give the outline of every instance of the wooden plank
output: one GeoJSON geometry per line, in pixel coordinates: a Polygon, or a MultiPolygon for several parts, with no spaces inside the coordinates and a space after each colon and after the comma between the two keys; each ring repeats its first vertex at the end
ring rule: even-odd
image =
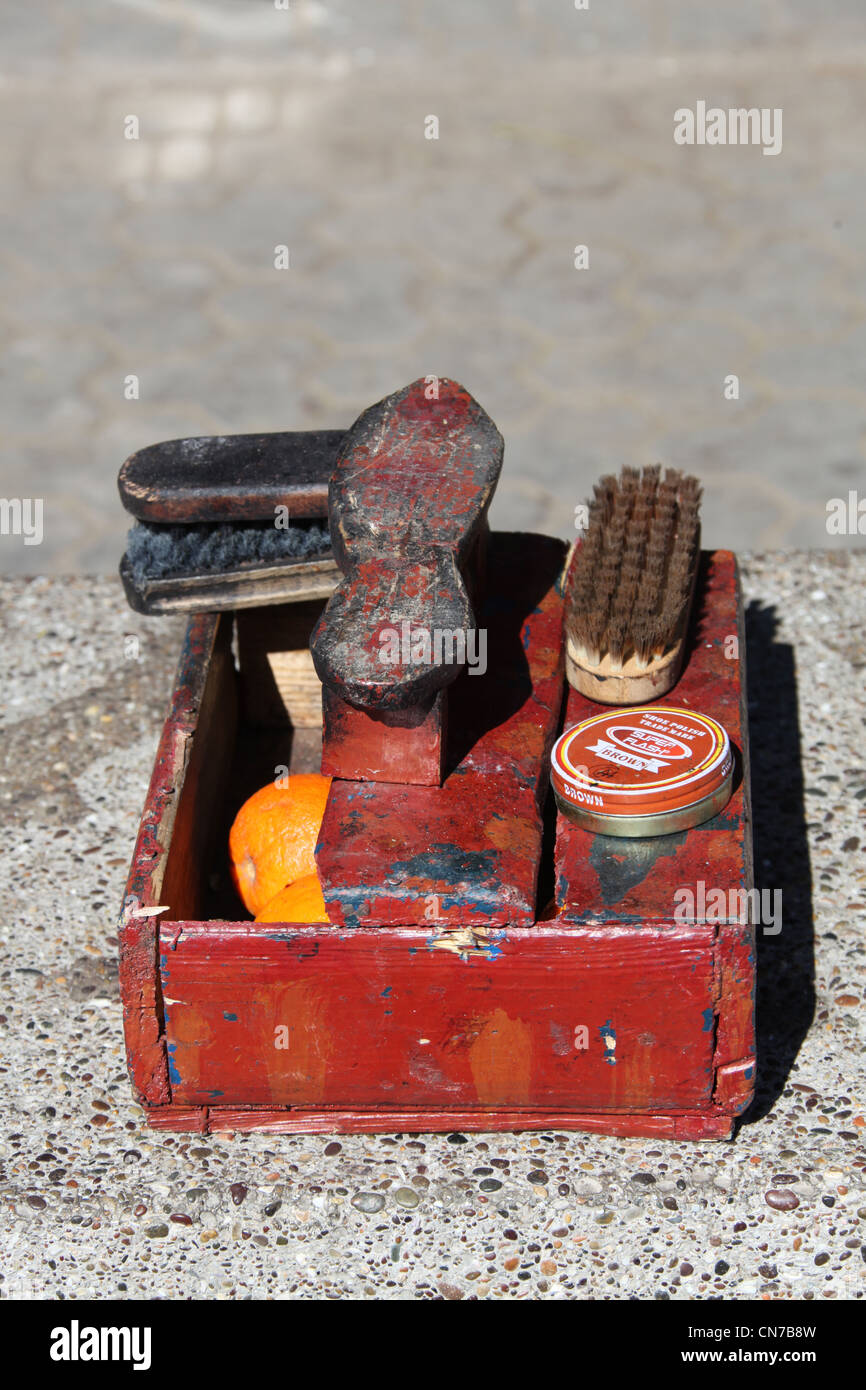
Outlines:
{"type": "Polygon", "coordinates": [[[559,1132],[584,1131],[626,1138],[714,1141],[731,1139],[733,1123],[729,1115],[717,1110],[687,1111],[667,1114],[613,1113],[579,1113],[568,1111],[474,1110],[320,1110],[258,1107],[203,1107],[196,1110],[172,1106],[148,1111],[146,1118],[152,1128],[203,1131],[208,1133],[339,1134],[486,1132],[559,1132]],[[178,1124],[173,1123],[173,1115],[179,1114],[178,1124]]]}
{"type": "MultiPolygon", "coordinates": [[[[585,831],[559,813],[556,835],[556,905],[561,916],[574,921],[640,922],[670,918],[681,900],[674,898],[678,889],[690,889],[698,899],[700,885],[725,892],[752,887],[751,834],[744,671],[745,644],[742,635],[742,613],[735,556],[728,551],[704,552],[696,604],[697,619],[684,672],[663,703],[694,708],[715,718],[727,729],[740,761],[739,782],[726,808],[708,823],[677,834],[630,841],[585,831]]],[[[604,709],[569,688],[564,728],[570,727],[604,709]]]]}
{"type": "Polygon", "coordinates": [[[170,1099],[165,1049],[162,1034],[161,995],[158,972],[158,919],[146,910],[160,905],[160,894],[178,795],[188,752],[190,730],[167,720],[160,742],[134,851],[119,930],[119,978],[128,1068],[137,1096],[151,1104],[164,1103],[170,1099]]]}
{"type": "Polygon", "coordinates": [[[206,677],[200,697],[194,729],[190,729],[188,755],[177,797],[177,807],[171,831],[171,842],[161,889],[161,900],[172,918],[205,916],[207,874],[216,848],[214,841],[218,825],[213,810],[225,801],[237,731],[237,683],[231,648],[232,625],[230,616],[226,615],[220,620],[205,663],[206,677]]]}
{"type": "Polygon", "coordinates": [[[218,641],[226,641],[224,636],[226,621],[215,613],[199,613],[189,619],[185,630],[170,700],[168,722],[194,730],[210,671],[212,660],[218,641]]]}
{"type": "Polygon", "coordinates": [[[368,781],[440,787],[445,766],[447,717],[446,691],[439,691],[428,706],[419,705],[412,710],[408,719],[406,710],[379,714],[363,710],[343,700],[328,686],[321,686],[323,740],[321,769],[324,774],[350,781],[368,781]]]}
{"type": "Polygon", "coordinates": [[[236,617],[242,712],[246,722],[259,726],[279,726],[288,724],[294,728],[322,729],[322,686],[314,667],[309,648],[310,636],[324,609],[324,601],[311,601],[240,611],[236,617]]]}
{"type": "Polygon", "coordinates": [[[536,888],[541,852],[542,826],[533,790],[517,785],[513,773],[481,774],[458,770],[440,788],[365,782],[333,782],[317,849],[317,861],[330,921],[338,925],[353,926],[434,923],[489,926],[520,923],[530,926],[536,917],[536,888]]]}
{"type": "Polygon", "coordinates": [[[175,1104],[169,1104],[158,1108],[148,1108],[145,1115],[149,1127],[160,1130],[206,1133],[208,1129],[208,1107],[187,1107],[175,1104]]]}
{"type": "Polygon", "coordinates": [[[528,930],[463,930],[284,928],[228,923],[164,923],[161,932],[161,967],[172,1096],[181,1105],[287,1105],[303,1107],[474,1110],[668,1111],[710,1109],[713,1080],[714,1012],[713,932],[705,927],[574,929],[553,924],[528,930]]]}
{"type": "Polygon", "coordinates": [[[741,925],[727,924],[720,927],[717,945],[717,1031],[714,1063],[717,1069],[715,1096],[716,1103],[733,1115],[740,1115],[747,1109],[753,1098],[756,1078],[756,1055],[754,1006],[756,977],[755,926],[745,923],[741,925]]]}
{"type": "Polygon", "coordinates": [[[488,556],[488,589],[479,611],[479,623],[485,635],[487,671],[484,675],[462,677],[450,690],[448,767],[483,774],[508,774],[534,793],[541,808],[549,782],[549,754],[560,727],[565,682],[560,583],[566,554],[566,543],[553,538],[520,532],[491,534],[488,556]]]}
{"type": "MultiPolygon", "coordinates": [[[[183,798],[197,726],[199,754],[212,797],[215,793],[213,770],[204,754],[214,725],[230,718],[230,623],[213,615],[198,615],[187,627],[169,712],[159,744],[127,882],[119,932],[120,946],[119,974],[128,1067],[137,1095],[150,1103],[164,1103],[170,1096],[162,1023],[162,1003],[158,972],[159,915],[151,910],[162,906],[165,887],[175,897],[175,912],[196,904],[196,877],[204,871],[204,860],[195,866],[193,845],[202,843],[193,823],[198,813],[203,828],[211,824],[211,815],[202,815],[200,794],[195,813],[183,798]]],[[[202,785],[193,766],[192,784],[202,785]]]]}
{"type": "Polygon", "coordinates": [[[482,676],[465,675],[451,688],[447,761],[451,770],[440,788],[344,780],[333,783],[317,849],[318,868],[331,921],[339,925],[393,925],[438,921],[456,924],[531,924],[537,916],[536,892],[542,842],[541,808],[548,783],[550,749],[558,729],[563,686],[562,607],[557,585],[566,549],[561,541],[525,535],[495,535],[489,549],[490,592],[479,611],[486,637],[487,672],[482,676]]]}

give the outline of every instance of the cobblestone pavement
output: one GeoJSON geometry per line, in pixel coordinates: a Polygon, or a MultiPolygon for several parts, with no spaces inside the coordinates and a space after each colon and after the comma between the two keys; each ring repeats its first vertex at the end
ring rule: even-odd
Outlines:
{"type": "Polygon", "coordinates": [[[492,516],[495,525],[573,533],[574,511],[602,470],[658,460],[695,469],[706,483],[705,540],[733,547],[862,546],[862,535],[827,536],[827,499],[864,494],[866,255],[862,132],[866,14],[859,0],[757,0],[592,3],[581,12],[568,0],[379,0],[374,4],[207,0],[4,0],[0,26],[0,177],[4,191],[0,251],[0,322],[5,362],[0,388],[2,497],[44,497],[44,542],[0,535],[0,570],[15,573],[111,570],[117,564],[126,527],[113,482],[122,458],[150,441],[188,434],[347,425],[363,406],[419,375],[441,372],[464,381],[506,436],[506,467],[492,516]],[[673,141],[674,110],[696,104],[783,109],[783,148],[774,158],[755,146],[680,146],[673,141]],[[739,377],[739,399],[725,399],[725,377],[739,377]],[[289,247],[289,270],[274,267],[278,245],[289,247]],[[588,268],[575,269],[575,246],[588,247],[588,268]],[[429,115],[439,118],[439,139],[424,138],[429,115]],[[125,379],[135,375],[140,397],[125,399],[125,379]]]}

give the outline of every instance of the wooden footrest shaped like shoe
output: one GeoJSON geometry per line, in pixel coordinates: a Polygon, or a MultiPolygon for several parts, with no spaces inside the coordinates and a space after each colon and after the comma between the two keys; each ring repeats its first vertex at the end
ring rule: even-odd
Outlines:
{"type": "Polygon", "coordinates": [[[344,576],[311,637],[311,652],[323,686],[324,727],[322,772],[344,779],[439,785],[443,769],[446,688],[459,676],[473,647],[474,616],[483,573],[488,508],[502,465],[503,441],[493,422],[463,387],[445,378],[417,380],[364,412],[343,440],[329,488],[329,522],[334,553],[344,576]]]}

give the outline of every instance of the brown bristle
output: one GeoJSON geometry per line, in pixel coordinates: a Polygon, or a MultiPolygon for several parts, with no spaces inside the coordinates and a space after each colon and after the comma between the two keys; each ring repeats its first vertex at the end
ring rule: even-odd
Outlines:
{"type": "Polygon", "coordinates": [[[566,627],[570,640],[597,662],[607,653],[615,662],[624,663],[633,653],[646,663],[679,639],[686,609],[690,602],[698,556],[700,485],[696,478],[668,468],[662,478],[659,465],[642,469],[624,467],[618,479],[607,475],[595,485],[587,529],[574,561],[567,600],[566,627]]]}

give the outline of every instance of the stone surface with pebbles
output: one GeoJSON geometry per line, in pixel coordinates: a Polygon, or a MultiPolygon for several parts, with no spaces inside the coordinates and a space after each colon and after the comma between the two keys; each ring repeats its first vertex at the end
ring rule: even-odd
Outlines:
{"type": "Polygon", "coordinates": [[[130,615],[115,580],[7,580],[0,582],[0,634],[3,643],[1,793],[6,830],[0,855],[0,1074],[0,1194],[5,1212],[0,1297],[321,1299],[861,1298],[866,1279],[866,1136],[864,1024],[866,877],[861,853],[866,782],[862,760],[866,556],[854,554],[744,557],[758,879],[763,888],[783,891],[784,917],[779,934],[759,933],[759,1091],[733,1144],[680,1144],[561,1133],[360,1136],[176,1135],[149,1132],[127,1084],[116,979],[114,923],[178,648],[180,623],[130,615]]]}

